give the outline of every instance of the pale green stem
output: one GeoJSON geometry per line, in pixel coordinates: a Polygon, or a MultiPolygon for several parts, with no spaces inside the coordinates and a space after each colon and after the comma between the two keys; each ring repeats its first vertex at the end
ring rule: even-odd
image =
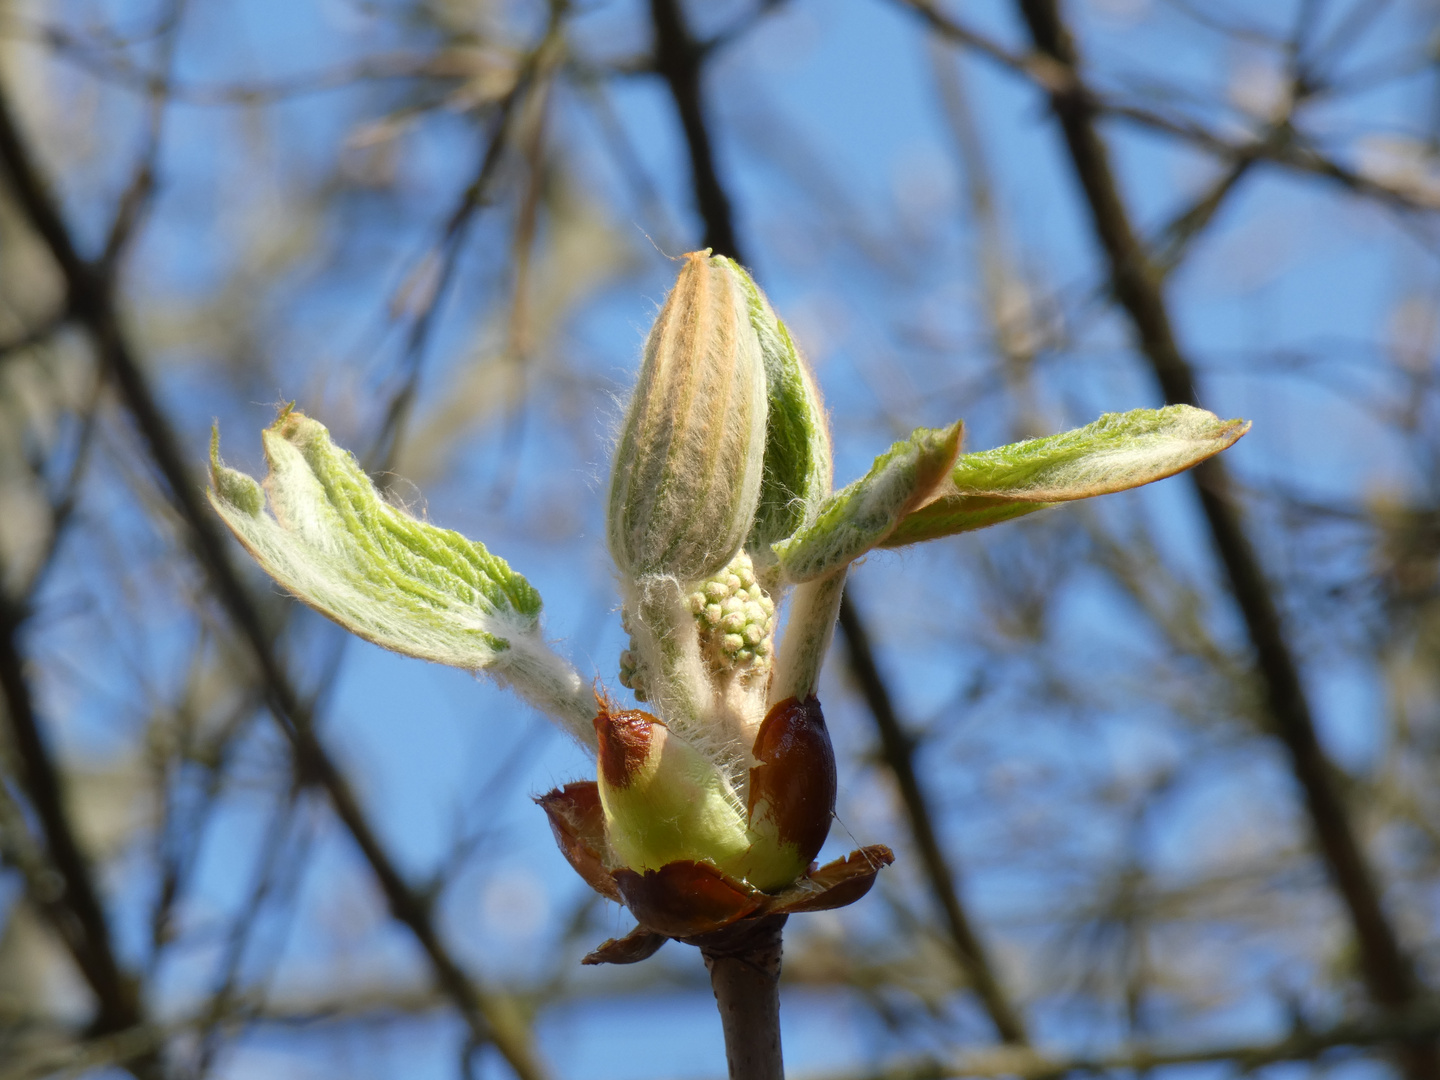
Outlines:
{"type": "Polygon", "coordinates": [[[847,573],[848,565],[826,577],[797,585],[791,598],[789,615],[782,639],[769,697],[770,705],[796,696],[802,700],[816,692],[819,676],[835,627],[847,573]]]}

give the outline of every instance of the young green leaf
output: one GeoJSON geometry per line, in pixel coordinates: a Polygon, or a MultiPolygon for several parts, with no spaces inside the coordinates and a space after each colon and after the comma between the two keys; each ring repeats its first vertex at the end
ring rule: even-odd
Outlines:
{"type": "Polygon", "coordinates": [[[726,260],[736,273],[747,298],[750,321],[759,340],[764,365],[768,403],[762,487],[746,549],[760,570],[776,562],[770,545],[790,536],[815,515],[832,488],[832,465],[828,425],[816,386],[788,331],[752,278],[738,263],[726,260]]]}
{"type": "Polygon", "coordinates": [[[272,577],[294,595],[363,638],[398,652],[460,668],[492,671],[589,742],[593,706],[577,674],[545,644],[538,630],[542,599],[526,580],[479,543],[419,520],[384,502],[353,456],[333,443],[324,425],[288,409],[262,435],[270,471],[263,487],[248,475],[225,466],[220,459],[218,428],[212,436],[210,502],[238,539],[272,577]]]}
{"type": "Polygon", "coordinates": [[[1106,414],[1089,425],[1068,432],[960,456],[952,472],[950,490],[908,515],[878,546],[894,547],[983,528],[1056,504],[1134,488],[1182,472],[1230,446],[1249,430],[1249,421],[1223,420],[1206,411],[1181,404],[1158,410],[1148,409],[1106,414]]]}
{"type": "Polygon", "coordinates": [[[866,475],[823,501],[815,520],[788,539],[772,545],[786,579],[792,582],[805,582],[833,573],[883,542],[906,516],[924,506],[947,480],[958,454],[963,426],[959,421],[947,429],[917,429],[908,440],[897,442],[877,459],[866,475]]]}

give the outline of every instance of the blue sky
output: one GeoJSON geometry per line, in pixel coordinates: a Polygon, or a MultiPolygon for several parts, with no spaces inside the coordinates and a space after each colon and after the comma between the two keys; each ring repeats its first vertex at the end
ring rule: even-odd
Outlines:
{"type": "MultiPolygon", "coordinates": [[[[835,427],[837,481],[847,482],[908,428],[966,419],[970,450],[1015,436],[981,313],[973,229],[922,26],[895,3],[794,0],[716,58],[705,82],[720,166],[750,266],[811,357],[835,427]]],[[[1196,753],[1214,764],[1147,824],[1154,863],[1182,878],[1210,846],[1288,844],[1302,829],[1279,755],[1221,731],[1192,741],[1163,702],[1132,691],[1164,651],[1143,613],[1102,574],[1080,571],[1058,582],[1044,640],[1085,695],[1082,723],[1038,694],[1051,671],[1019,641],[983,639],[995,600],[976,567],[1005,564],[1005,532],[872,557],[854,576],[854,594],[882,633],[879,651],[904,715],[938,733],[922,761],[977,910],[1021,986],[1046,949],[1046,922],[1078,861],[1102,864],[1125,843],[1121,817],[1067,820],[1067,806],[1104,777],[1139,774],[1196,753]],[[1053,848],[996,852],[1032,811],[1053,848]],[[958,703],[979,684],[990,687],[973,709],[958,703]]],[[[129,268],[138,330],[199,469],[212,417],[220,419],[228,461],[256,470],[259,429],[292,397],[347,439],[363,439],[392,380],[401,335],[385,313],[394,290],[423,255],[479,156],[473,116],[438,109],[397,139],[392,190],[350,190],[322,209],[318,189],[359,129],[404,103],[398,85],[309,94],[266,110],[177,104],[167,122],[160,201],[129,268]],[[265,356],[226,361],[196,319],[241,265],[275,268],[238,286],[265,356]],[[287,260],[286,239],[315,242],[287,260]]],[[[612,691],[622,636],[602,538],[601,501],[610,433],[646,327],[675,272],[670,256],[699,242],[674,106],[655,77],[612,79],[607,98],[664,211],[658,215],[629,188],[591,103],[573,82],[557,88],[548,133],[567,200],[608,239],[613,259],[546,335],[527,377],[528,399],[480,418],[415,491],[430,519],[482,540],[542,590],[548,632],[612,691]]],[[[1406,390],[1377,359],[1402,299],[1433,297],[1437,274],[1423,234],[1411,221],[1343,196],[1321,181],[1262,169],[1226,206],[1169,286],[1177,326],[1213,411],[1252,418],[1254,431],[1226,455],[1240,481],[1359,506],[1424,482],[1388,418],[1406,390]],[[1299,367],[1271,362],[1285,352],[1308,355],[1299,367]]],[[[539,976],[583,893],[528,797],[591,771],[586,756],[524,706],[485,681],[349,641],[324,728],[405,869],[418,881],[435,872],[459,837],[476,845],[443,894],[443,924],[479,972],[523,981],[539,976]]],[[[1056,429],[1161,400],[1105,296],[1088,224],[1042,100],[1013,76],[972,58],[962,65],[1016,267],[1037,303],[1061,312],[1065,346],[1040,355],[1033,380],[1043,415],[1056,429]]],[[[562,998],[540,1012],[536,1028],[558,1077],[719,1076],[719,1030],[698,955],[672,944],[650,963],[662,974],[629,990],[628,975],[571,968],[562,998]]],[[[427,35],[342,0],[194,5],[182,35],[178,78],[198,86],[280,79],[427,43],[427,35]]],[[[364,867],[323,814],[310,814],[312,838],[297,848],[297,915],[270,928],[278,988],[333,976],[424,983],[416,949],[385,917],[364,867]]],[[[1276,57],[1226,44],[1159,0],[1097,0],[1070,6],[1104,84],[1126,89],[1152,79],[1205,96],[1262,93],[1276,57]]],[[[141,661],[113,645],[127,616],[114,595],[110,619],[42,631],[50,650],[97,649],[85,686],[48,688],[68,748],[100,760],[135,739],[113,709],[146,677],[177,685],[194,622],[152,612],[141,661]]],[[[243,1040],[225,1076],[391,1075],[419,1079],[454,1076],[459,1026],[433,1016],[382,1029],[355,1025],[321,1041],[281,1032],[243,1040]]],[[[482,363],[509,285],[509,206],[486,211],[470,235],[426,361],[416,415],[422,426],[482,363]]],[[[797,1076],[925,1049],[934,1033],[891,1033],[858,996],[796,985],[785,998],[787,1060],[797,1076]]],[[[1381,673],[1329,623],[1299,630],[1324,737],[1341,762],[1363,769],[1383,741],[1381,673]]],[[[1236,949],[1254,969],[1229,972],[1236,994],[1207,1016],[1176,1009],[1175,1037],[1264,1035],[1283,1027],[1275,986],[1306,990],[1315,958],[1300,927],[1293,937],[1236,949]]],[[[1095,510],[1150,532],[1176,578],[1212,597],[1205,617],[1229,646],[1241,641],[1185,482],[1176,479],[1095,510]]],[[[842,757],[841,821],[862,842],[904,842],[895,800],[868,762],[869,722],[833,664],[822,694],[842,757]]],[[[1214,168],[1175,142],[1117,124],[1105,128],[1140,227],[1155,229],[1214,177],[1214,168]]],[[[275,792],[260,783],[231,795],[204,848],[195,926],[241,903],[275,792]]],[[[1353,153],[1355,131],[1398,137],[1425,115],[1425,83],[1412,78],[1318,110],[1315,122],[1353,153]]],[[[597,59],[630,57],[646,45],[644,4],[596,3],[574,23],[575,51],[597,59]]],[[[61,64],[46,84],[115,131],[138,131],[135,98],[61,64]]],[[[1119,1034],[1116,1017],[1058,997],[1036,1005],[1036,1029],[1064,1046],[1098,1047],[1119,1034]]],[[[878,894],[797,934],[845,933],[885,956],[899,947],[895,900],[878,894]]],[[[67,166],[69,205],[97,233],[96,194],[114,193],[135,141],[123,134],[109,157],[67,166]]],[[[97,489],[94,516],[141,551],[158,544],[139,512],[97,489]]],[[[53,595],[113,593],[90,545],[71,552],[53,595]]],[[[1410,10],[1405,6],[1356,45],[1356,66],[1406,49],[1410,10]]],[[[130,949],[142,951],[143,859],[116,871],[130,949]]],[[[299,668],[336,646],[337,634],[303,612],[289,638],[299,668]]],[[[197,945],[161,982],[177,1002],[216,958],[214,943],[197,945]]],[[[1023,41],[1005,3],[963,5],[967,20],[1015,46],[1023,41]]],[[[1056,551],[1087,527],[1081,509],[1058,509],[1032,542],[1056,551]]],[[[939,1005],[953,1035],[984,1038],[984,1020],[953,992],[939,1005]]],[[[1275,574],[1303,573],[1280,533],[1264,527],[1259,543],[1275,574]]],[[[279,749],[260,718],[243,749],[258,775],[279,749]]],[[[137,4],[67,5],[61,17],[139,18],[137,4]]],[[[1319,936],[1335,935],[1335,913],[1312,889],[1302,904],[1319,936]]],[[[628,930],[628,916],[609,906],[591,918],[607,934],[628,930]]],[[[723,27],[747,7],[725,2],[697,17],[723,27]]],[[[1337,574],[1364,574],[1354,546],[1337,555],[1337,574]]],[[[1236,111],[1204,107],[1216,126],[1235,123],[1236,111]]],[[[1290,20],[1282,3],[1246,17],[1290,20]]],[[[917,879],[902,857],[893,892],[917,879]]],[[[530,6],[512,3],[513,25],[528,26],[530,6]]],[[[171,567],[166,588],[185,589],[187,573],[171,567]]],[[[851,842],[839,827],[826,853],[851,842]]],[[[1332,1076],[1380,1075],[1359,1065],[1332,1076]]]]}

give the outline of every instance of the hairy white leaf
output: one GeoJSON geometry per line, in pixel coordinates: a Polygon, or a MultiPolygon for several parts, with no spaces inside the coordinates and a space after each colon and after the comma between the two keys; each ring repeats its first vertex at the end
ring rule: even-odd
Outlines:
{"type": "Polygon", "coordinates": [[[543,641],[539,626],[542,599],[527,581],[478,542],[420,520],[386,503],[350,453],[334,445],[324,425],[288,409],[262,436],[270,471],[263,485],[220,462],[217,430],[212,438],[210,502],[237,538],[272,577],[295,596],[363,638],[406,655],[472,670],[487,670],[559,720],[584,741],[593,744],[593,701],[576,672],[543,641]]]}

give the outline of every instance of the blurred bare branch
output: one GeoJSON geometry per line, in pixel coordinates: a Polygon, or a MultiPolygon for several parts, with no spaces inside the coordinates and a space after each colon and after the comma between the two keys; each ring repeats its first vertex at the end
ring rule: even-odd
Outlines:
{"type": "Polygon", "coordinates": [[[246,10],[174,0],[59,1],[0,15],[0,980],[0,1078],[322,1074],[433,1076],[631,1074],[720,1073],[693,1048],[716,1035],[713,995],[696,951],[671,947],[630,968],[581,968],[578,959],[630,921],[575,881],[523,794],[585,776],[594,763],[462,674],[382,656],[246,576],[202,498],[203,426],[218,417],[230,454],[247,454],[272,402],[298,400],[355,448],[392,499],[491,545],[545,593],[547,632],[611,694],[622,640],[599,505],[619,394],[676,254],[697,243],[748,261],[812,367],[834,425],[837,484],[859,474],[890,439],[963,416],[968,450],[1060,430],[1159,396],[1254,419],[1254,431],[1192,490],[1183,479],[864,563],[821,692],[842,778],[833,842],[893,842],[900,857],[863,904],[787,923],[783,995],[792,1074],[819,1078],[1241,1074],[1434,1073],[1440,744],[1440,128],[1433,6],[1325,0],[1060,4],[1035,0],[996,10],[931,0],[802,5],[776,0],[656,0],[638,5],[418,0],[246,10]]]}

